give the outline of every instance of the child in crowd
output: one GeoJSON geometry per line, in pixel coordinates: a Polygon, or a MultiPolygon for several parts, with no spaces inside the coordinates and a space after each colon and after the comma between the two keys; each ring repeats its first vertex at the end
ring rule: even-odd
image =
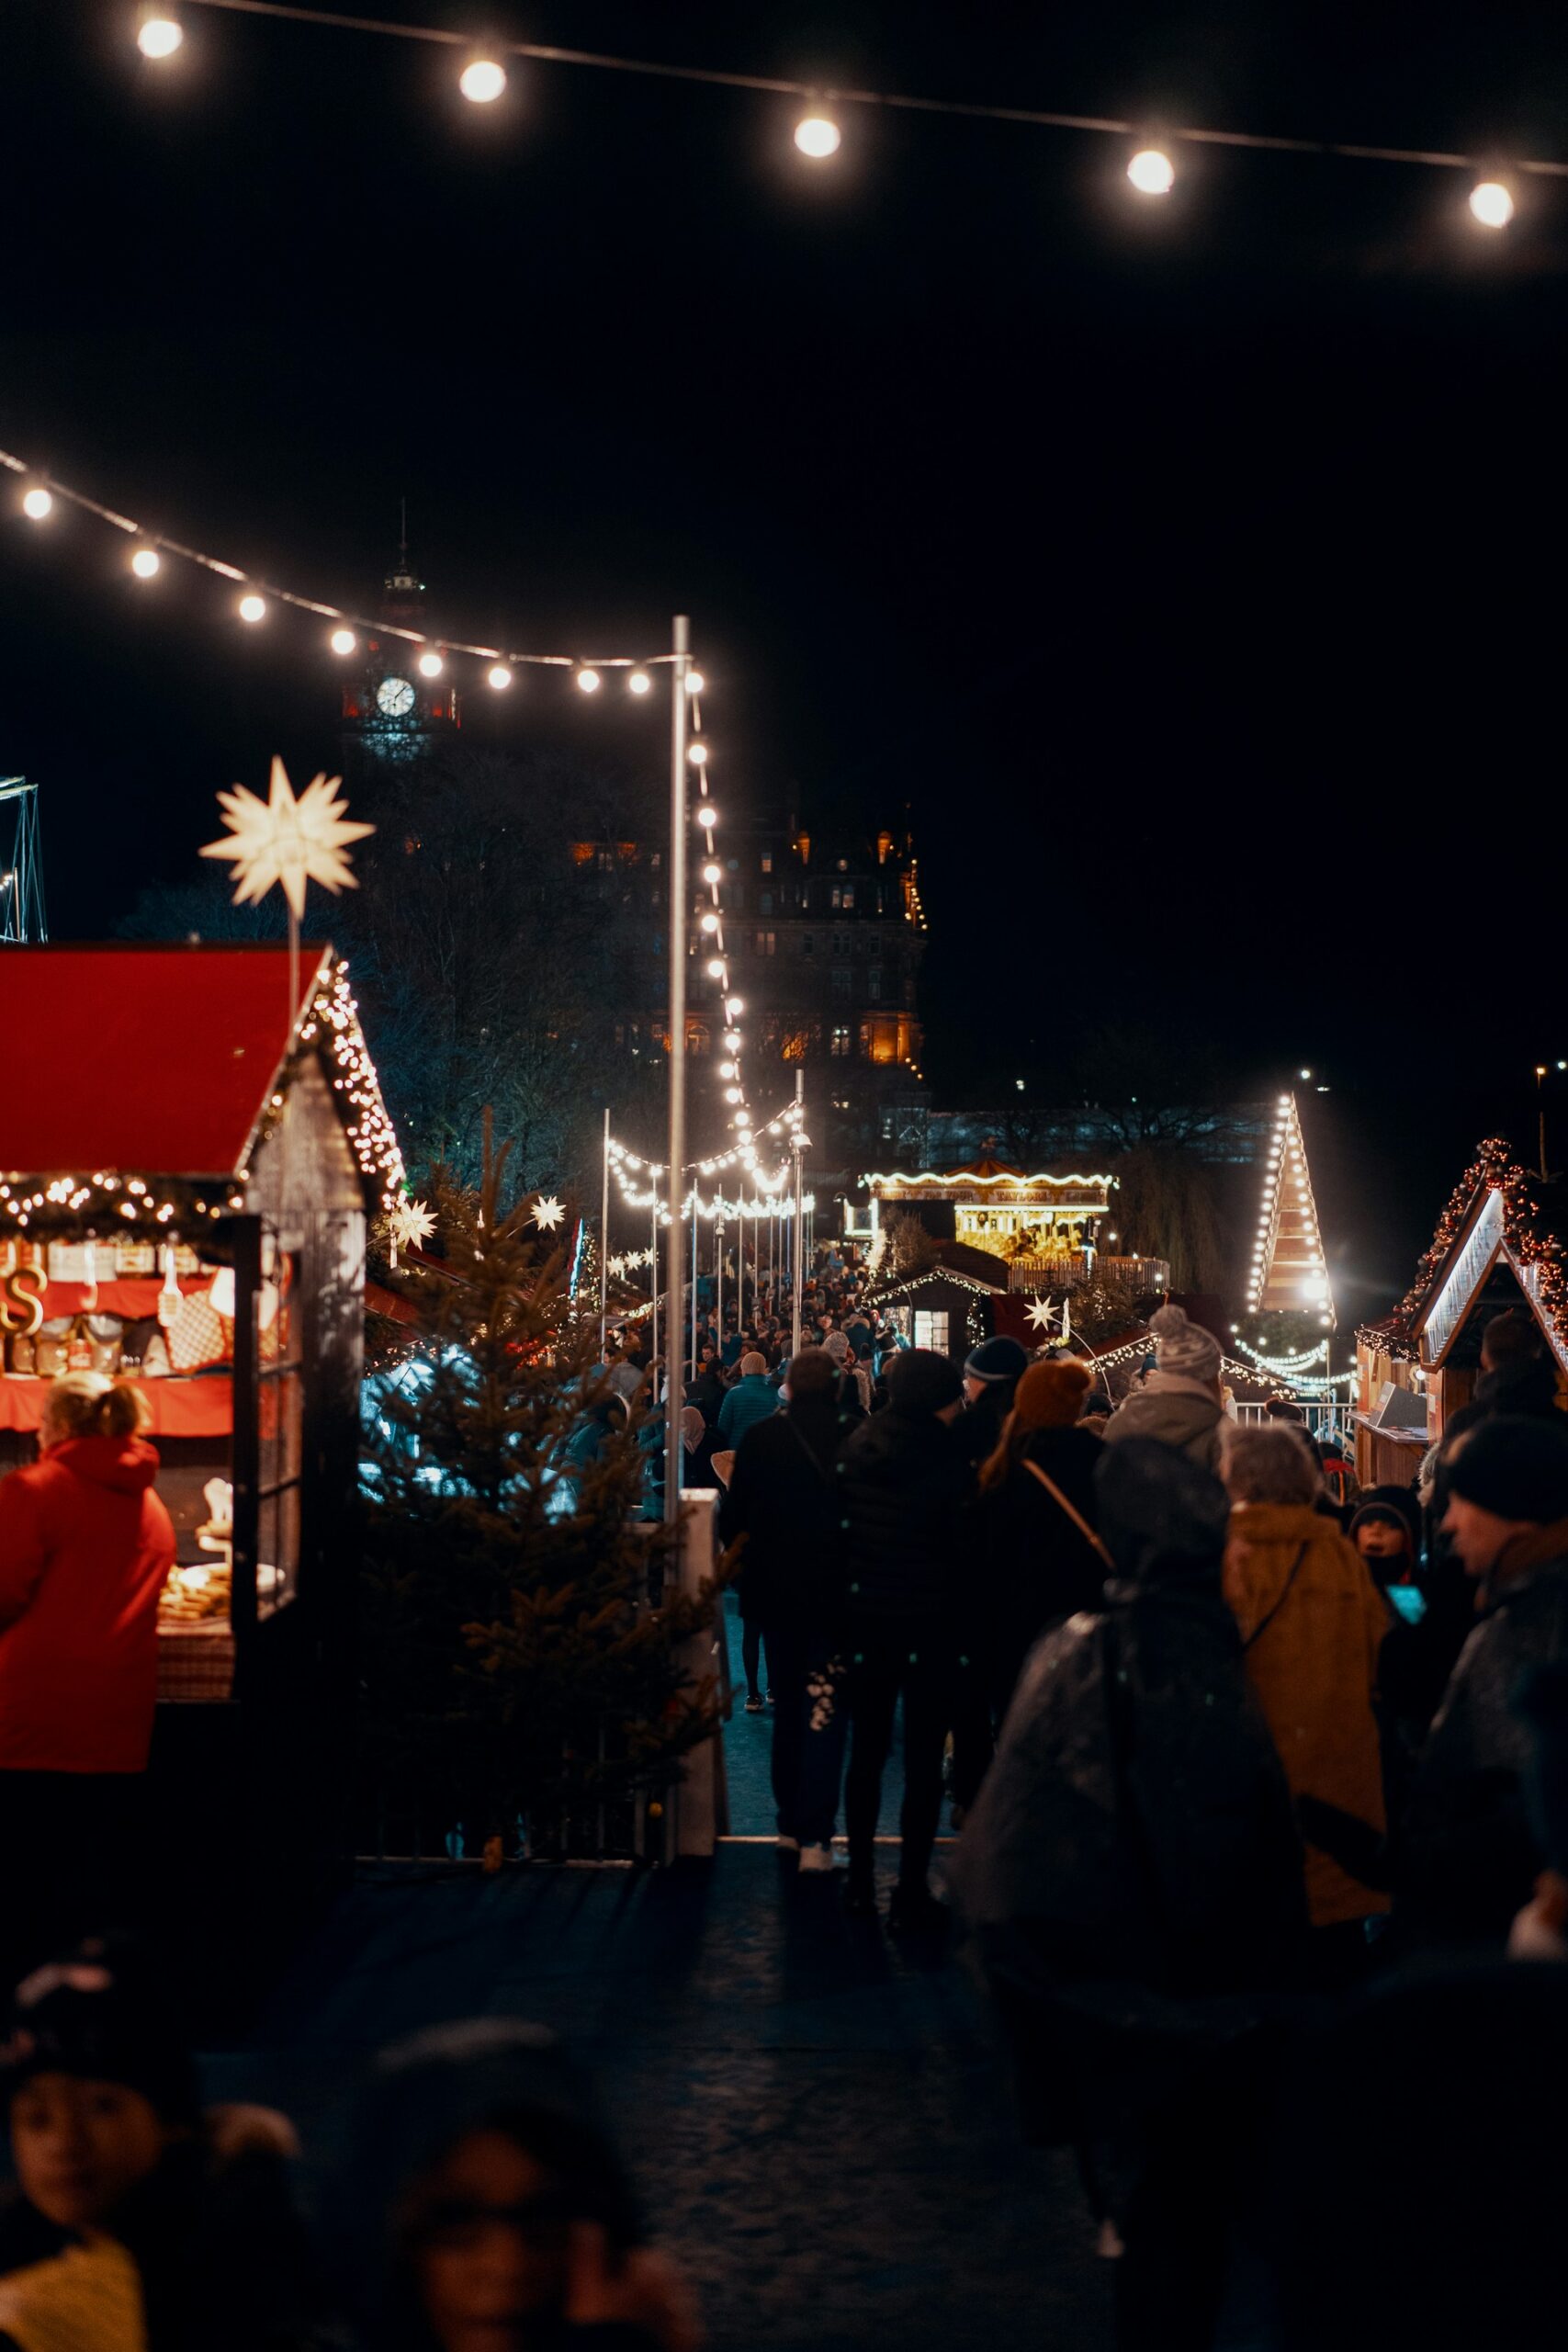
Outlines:
{"type": "Polygon", "coordinates": [[[356,2115],[331,2228],[367,2352],[553,2352],[577,2342],[626,2352],[694,2352],[699,2338],[688,2290],[673,2262],[647,2245],[627,2172],[582,2078],[552,2036],[528,2025],[491,2018],[429,2030],[383,2053],[356,2115]]]}
{"type": "Polygon", "coordinates": [[[9,2352],[297,2352],[306,2345],[307,2266],[281,2159],[293,2152],[293,2133],[284,2118],[263,2109],[201,2109],[195,2064],[149,1965],[94,1940],[37,1971],[17,1989],[0,2066],[17,2190],[0,2211],[0,2345],[9,2352]]]}

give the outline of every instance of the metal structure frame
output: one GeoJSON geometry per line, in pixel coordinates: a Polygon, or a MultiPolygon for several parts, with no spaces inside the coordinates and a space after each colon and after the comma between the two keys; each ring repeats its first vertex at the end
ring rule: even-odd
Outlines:
{"type": "MultiPolygon", "coordinates": [[[[0,845],[0,944],[43,944],[48,938],[44,902],[37,784],[19,776],[0,777],[0,808],[10,817],[8,853],[0,845]]],[[[0,828],[6,825],[6,818],[0,815],[0,828]]]]}

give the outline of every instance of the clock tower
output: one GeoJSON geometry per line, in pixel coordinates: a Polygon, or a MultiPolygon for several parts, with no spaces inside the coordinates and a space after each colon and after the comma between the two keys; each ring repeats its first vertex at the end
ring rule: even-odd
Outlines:
{"type": "Polygon", "coordinates": [[[363,762],[396,763],[421,756],[444,736],[454,734],[460,726],[459,700],[447,666],[434,678],[424,677],[418,665],[423,648],[390,630],[425,631],[427,591],[410,560],[405,528],[393,571],[386,576],[378,613],[381,628],[367,636],[359,676],[344,686],[342,702],[346,752],[363,762]]]}

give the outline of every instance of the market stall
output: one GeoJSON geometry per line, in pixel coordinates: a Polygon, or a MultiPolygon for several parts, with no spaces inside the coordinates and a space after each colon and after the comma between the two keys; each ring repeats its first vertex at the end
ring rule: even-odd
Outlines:
{"type": "Polygon", "coordinates": [[[1411,1482],[1425,1449],[1439,1438],[1451,1416],[1471,1399],[1479,1373],[1481,1335],[1493,1316],[1512,1309],[1528,1313],[1539,1328],[1562,1389],[1568,1390],[1568,1258],[1561,1237],[1565,1204],[1556,1196],[1560,1188],[1517,1165],[1506,1141],[1487,1139],[1449,1201],[1411,1288],[1391,1316],[1357,1332],[1357,1474],[1362,1484],[1411,1482]]]}
{"type": "Polygon", "coordinates": [[[401,1180],[400,1159],[355,1014],[345,966],[329,948],[194,946],[15,947],[0,957],[0,1470],[31,1458],[48,1384],[66,1369],[131,1376],[147,1405],[178,1553],[160,1616],[160,1723],[153,1764],[221,1757],[228,1822],[278,1886],[332,1844],[329,1761],[350,1711],[358,1396],[367,1216],[401,1180]],[[182,1719],[197,1712],[226,1721],[201,1733],[182,1719]]]}

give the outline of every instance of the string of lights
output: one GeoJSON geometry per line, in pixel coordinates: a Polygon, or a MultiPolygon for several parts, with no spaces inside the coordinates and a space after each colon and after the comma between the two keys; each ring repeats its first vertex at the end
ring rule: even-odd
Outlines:
{"type": "Polygon", "coordinates": [[[424,649],[416,664],[425,678],[439,677],[454,655],[486,664],[485,683],[496,692],[511,686],[515,667],[533,667],[570,673],[577,688],[590,695],[601,689],[604,671],[625,673],[628,691],[640,697],[651,691],[651,671],[674,660],[670,652],[584,656],[487,646],[437,635],[355,613],[326,600],[274,583],[225,560],[162,533],[43,471],[15,453],[0,448],[0,467],[23,480],[20,511],[34,525],[47,525],[62,502],[91,515],[130,539],[129,567],[134,580],[148,584],[159,579],[166,557],[178,559],[232,584],[239,590],[233,607],[237,620],[249,627],[261,626],[279,605],[333,624],[326,639],[332,654],[343,660],[357,652],[362,636],[390,638],[424,649]]]}
{"type": "MultiPolygon", "coordinates": [[[[843,146],[843,116],[868,109],[991,122],[1021,128],[1083,134],[1133,143],[1125,169],[1129,186],[1143,198],[1157,201],[1170,195],[1179,176],[1173,150],[1195,146],[1477,174],[1467,200],[1472,220],[1490,232],[1506,228],[1516,213],[1515,178],[1568,178],[1568,163],[1553,158],[1515,159],[1504,173],[1488,158],[1462,153],[1186,125],[1165,130],[1156,139],[1133,119],[887,90],[829,87],[801,80],[512,40],[478,40],[452,28],[398,23],[366,16],[288,4],[289,0],[183,0],[185,8],[286,21],[329,30],[440,46],[462,52],[456,87],[471,105],[491,107],[504,97],[510,84],[505,60],[593,70],[805,102],[791,134],[797,153],[813,164],[827,164],[843,146]]],[[[164,68],[186,48],[180,6],[148,2],[140,11],[136,39],[144,58],[164,68]]]]}

